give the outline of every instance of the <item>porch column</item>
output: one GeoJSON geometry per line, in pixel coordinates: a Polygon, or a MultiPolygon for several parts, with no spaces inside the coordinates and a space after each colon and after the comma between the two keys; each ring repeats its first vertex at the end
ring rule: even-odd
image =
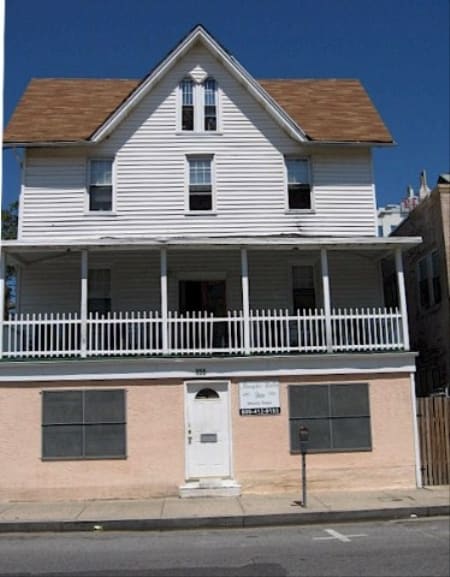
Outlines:
{"type": "Polygon", "coordinates": [[[81,357],[87,357],[87,328],[88,306],[88,252],[86,248],[81,251],[81,295],[80,312],[81,330],[80,351],[81,357]]]}
{"type": "Polygon", "coordinates": [[[249,294],[248,267],[248,257],[246,248],[241,248],[241,270],[242,292],[243,319],[244,325],[244,350],[245,354],[250,354],[250,317],[249,294]]]}
{"type": "Polygon", "coordinates": [[[166,354],[169,352],[168,339],[168,305],[167,282],[167,249],[163,247],[160,252],[160,282],[161,304],[162,332],[162,341],[163,353],[166,354]]]}
{"type": "Polygon", "coordinates": [[[6,256],[4,252],[0,248],[0,302],[1,306],[0,315],[0,358],[4,357],[3,356],[3,341],[4,325],[5,309],[6,279],[6,256]]]}
{"type": "Polygon", "coordinates": [[[321,261],[322,283],[322,288],[324,303],[325,320],[326,342],[328,352],[332,352],[333,347],[332,338],[331,311],[330,286],[329,279],[328,260],[327,249],[321,249],[321,261]]]}
{"type": "Polygon", "coordinates": [[[399,300],[400,309],[402,325],[404,347],[405,351],[410,351],[409,333],[407,313],[406,295],[403,265],[402,256],[402,252],[400,248],[397,248],[395,254],[395,259],[399,300]]]}

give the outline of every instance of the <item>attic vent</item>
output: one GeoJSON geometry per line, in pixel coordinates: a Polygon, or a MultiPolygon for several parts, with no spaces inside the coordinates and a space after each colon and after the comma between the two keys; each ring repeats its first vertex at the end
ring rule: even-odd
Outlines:
{"type": "Polygon", "coordinates": [[[208,76],[208,74],[201,66],[197,65],[196,67],[189,72],[189,75],[195,83],[203,83],[204,81],[208,76]]]}

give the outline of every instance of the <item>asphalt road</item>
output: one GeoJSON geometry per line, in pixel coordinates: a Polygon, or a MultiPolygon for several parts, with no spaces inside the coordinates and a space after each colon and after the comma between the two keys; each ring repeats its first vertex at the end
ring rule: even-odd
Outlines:
{"type": "Polygon", "coordinates": [[[436,518],[367,523],[248,529],[200,530],[165,532],[112,532],[0,535],[0,577],[36,576],[57,577],[254,577],[309,576],[450,576],[449,547],[449,518],[436,518]]]}

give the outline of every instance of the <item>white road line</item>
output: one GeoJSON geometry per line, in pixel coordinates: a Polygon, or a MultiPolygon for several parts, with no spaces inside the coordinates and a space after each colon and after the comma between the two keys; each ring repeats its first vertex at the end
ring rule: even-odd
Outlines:
{"type": "Polygon", "coordinates": [[[317,540],[326,540],[337,539],[341,541],[342,542],[351,542],[351,538],[360,537],[365,537],[368,535],[364,534],[344,535],[335,530],[331,529],[325,529],[324,531],[330,535],[332,536],[326,537],[315,537],[312,539],[317,540]]]}

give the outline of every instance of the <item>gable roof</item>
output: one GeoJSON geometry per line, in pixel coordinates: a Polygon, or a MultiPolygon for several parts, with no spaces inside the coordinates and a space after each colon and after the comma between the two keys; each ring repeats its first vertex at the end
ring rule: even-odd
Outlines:
{"type": "Polygon", "coordinates": [[[86,141],[98,141],[111,131],[180,57],[196,42],[202,42],[247,88],[257,99],[291,135],[301,141],[392,143],[392,138],[361,84],[356,80],[266,80],[258,82],[200,26],[196,26],[179,44],[153,71],[142,80],[100,79],[35,79],[30,82],[15,111],[5,131],[4,140],[5,145],[31,145],[39,143],[74,143],[86,141]]]}

